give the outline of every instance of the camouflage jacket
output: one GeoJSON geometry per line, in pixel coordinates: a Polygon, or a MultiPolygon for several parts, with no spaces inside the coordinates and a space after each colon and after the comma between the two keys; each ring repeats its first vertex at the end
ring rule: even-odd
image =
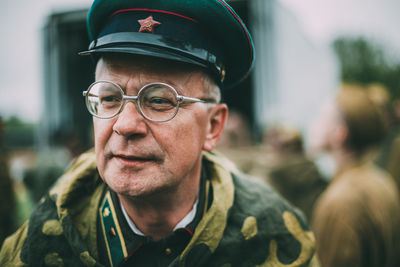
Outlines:
{"type": "MultiPolygon", "coordinates": [[[[242,174],[226,159],[213,153],[204,153],[204,163],[209,170],[213,199],[209,208],[199,222],[189,243],[180,255],[169,266],[312,266],[316,265],[314,254],[314,238],[302,216],[270,188],[242,174]]],[[[98,262],[99,255],[97,243],[97,221],[100,204],[103,200],[105,186],[97,172],[94,153],[88,152],[80,157],[49,193],[47,197],[43,198],[27,222],[13,235],[6,240],[0,252],[0,266],[103,266],[98,262]]]]}

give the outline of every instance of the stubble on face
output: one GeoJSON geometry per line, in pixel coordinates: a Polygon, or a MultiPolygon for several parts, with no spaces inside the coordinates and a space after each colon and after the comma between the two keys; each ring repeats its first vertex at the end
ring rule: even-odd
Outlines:
{"type": "MultiPolygon", "coordinates": [[[[95,146],[99,172],[101,176],[110,187],[119,194],[135,197],[150,195],[166,191],[172,191],[185,179],[192,175],[200,175],[202,142],[204,142],[207,119],[207,113],[202,105],[190,105],[181,107],[177,116],[172,121],[164,123],[156,123],[148,121],[141,116],[133,103],[125,104],[123,112],[115,118],[106,120],[94,118],[95,134],[95,146]],[[126,127],[123,133],[121,127],[126,127]]],[[[186,91],[178,92],[193,97],[203,97],[199,92],[199,84],[204,84],[204,75],[198,72],[184,71],[180,68],[166,67],[163,62],[156,64],[144,60],[135,65],[125,60],[111,60],[106,62],[100,60],[96,73],[96,80],[110,80],[118,83],[122,88],[126,89],[128,95],[136,95],[138,90],[145,84],[151,82],[162,82],[173,83],[173,86],[186,91]]]]}

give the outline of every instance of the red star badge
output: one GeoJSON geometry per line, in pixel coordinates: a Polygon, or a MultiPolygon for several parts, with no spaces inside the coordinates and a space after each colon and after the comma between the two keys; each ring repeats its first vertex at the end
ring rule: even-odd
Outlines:
{"type": "Polygon", "coordinates": [[[146,32],[153,33],[155,27],[161,24],[160,22],[153,20],[153,18],[151,15],[145,19],[141,20],[138,20],[141,26],[139,30],[139,32],[146,32]]]}

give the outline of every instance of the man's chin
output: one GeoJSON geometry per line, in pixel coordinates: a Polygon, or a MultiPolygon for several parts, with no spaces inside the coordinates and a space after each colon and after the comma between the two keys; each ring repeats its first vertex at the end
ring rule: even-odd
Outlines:
{"type": "Polygon", "coordinates": [[[127,190],[126,188],[124,189],[117,188],[114,190],[113,188],[114,193],[115,191],[119,197],[124,197],[122,198],[128,199],[132,201],[149,201],[153,202],[156,197],[157,196],[161,194],[161,193],[166,190],[154,189],[144,189],[140,190],[136,189],[127,190]]]}
{"type": "Polygon", "coordinates": [[[115,192],[120,195],[133,198],[140,197],[148,195],[157,190],[152,187],[156,187],[149,182],[149,178],[142,176],[136,176],[131,175],[129,176],[122,174],[117,174],[112,177],[120,177],[118,178],[113,178],[104,180],[107,185],[115,192]]]}
{"type": "Polygon", "coordinates": [[[136,186],[131,186],[125,185],[127,186],[122,186],[118,184],[108,183],[109,188],[119,195],[126,197],[131,197],[133,198],[148,194],[144,188],[136,186]]]}

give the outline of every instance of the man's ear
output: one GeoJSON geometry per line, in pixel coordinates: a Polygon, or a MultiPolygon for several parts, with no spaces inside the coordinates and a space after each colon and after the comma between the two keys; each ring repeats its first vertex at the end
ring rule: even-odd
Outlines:
{"type": "Polygon", "coordinates": [[[224,129],[225,125],[228,115],[228,108],[226,104],[218,104],[210,111],[207,130],[206,137],[203,147],[203,150],[207,151],[211,151],[217,144],[221,136],[224,129]]]}
{"type": "Polygon", "coordinates": [[[332,136],[331,143],[332,141],[331,145],[335,148],[340,148],[344,147],[349,135],[349,131],[348,127],[344,124],[343,123],[338,125],[331,135],[332,136]]]}

